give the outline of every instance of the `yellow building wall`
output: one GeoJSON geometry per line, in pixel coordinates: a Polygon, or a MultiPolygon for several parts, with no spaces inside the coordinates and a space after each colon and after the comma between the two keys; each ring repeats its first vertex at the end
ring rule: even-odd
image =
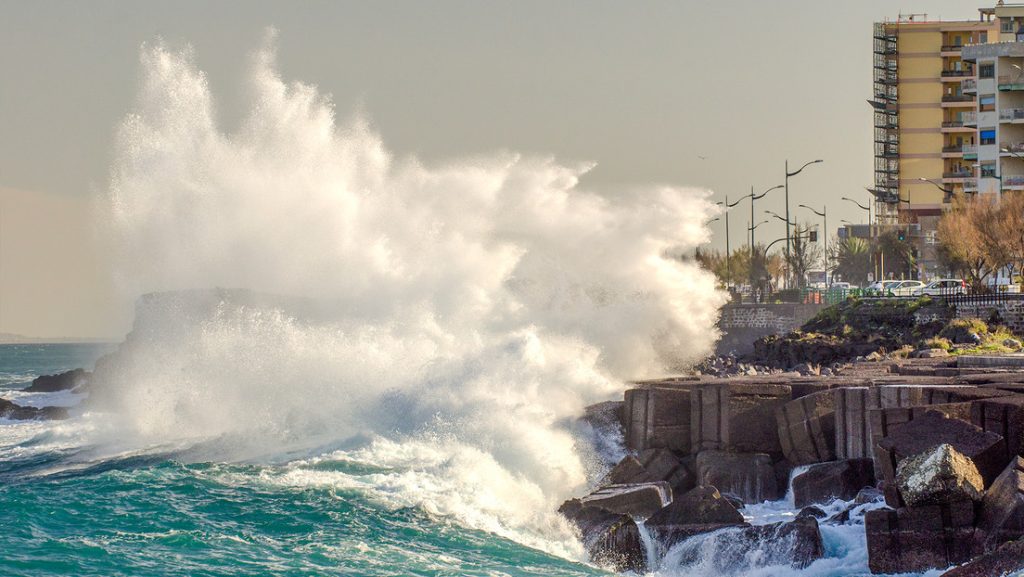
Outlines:
{"type": "Polygon", "coordinates": [[[899,116],[899,121],[901,129],[912,128],[939,128],[943,120],[943,110],[940,108],[912,108],[908,109],[900,109],[899,116]]]}
{"type": "Polygon", "coordinates": [[[939,82],[932,82],[928,83],[901,83],[898,88],[899,92],[899,99],[900,103],[939,103],[944,92],[942,86],[939,82]]]}
{"type": "Polygon", "coordinates": [[[899,53],[930,52],[934,52],[938,53],[942,44],[942,34],[938,31],[937,27],[932,27],[928,32],[916,32],[913,27],[908,26],[900,27],[897,43],[897,49],[899,53]]]}
{"type": "Polygon", "coordinates": [[[939,133],[915,133],[907,134],[905,133],[900,135],[900,153],[905,154],[936,153],[940,153],[944,143],[943,134],[939,133]]]}

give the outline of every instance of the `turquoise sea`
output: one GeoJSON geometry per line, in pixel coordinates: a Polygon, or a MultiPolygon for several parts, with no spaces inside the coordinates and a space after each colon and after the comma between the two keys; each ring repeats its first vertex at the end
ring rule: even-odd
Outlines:
{"type": "MultiPolygon", "coordinates": [[[[76,418],[58,423],[0,421],[0,576],[177,576],[482,575],[597,575],[603,572],[484,531],[469,529],[446,516],[432,514],[417,506],[389,503],[368,489],[381,471],[373,465],[326,454],[310,458],[234,463],[202,461],[187,449],[173,452],[146,452],[98,458],[93,447],[77,445],[76,418]]],[[[17,392],[37,376],[89,365],[112,347],[92,344],[0,345],[0,389],[3,397],[39,404],[78,402],[65,393],[21,397],[17,392]]]]}

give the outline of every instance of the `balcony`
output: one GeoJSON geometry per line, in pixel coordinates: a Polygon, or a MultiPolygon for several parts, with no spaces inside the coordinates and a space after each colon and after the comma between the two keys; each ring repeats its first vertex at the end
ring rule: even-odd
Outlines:
{"type": "Polygon", "coordinates": [[[942,70],[940,76],[944,79],[957,79],[974,76],[973,70],[942,70]]]}
{"type": "Polygon", "coordinates": [[[963,155],[963,145],[957,145],[947,145],[942,148],[942,153],[946,154],[963,155]]]}
{"type": "Polygon", "coordinates": [[[1006,75],[1001,75],[998,79],[998,89],[1001,91],[1015,91],[1024,90],[1024,75],[1016,75],[1012,76],[1006,75]]]}
{"type": "Polygon", "coordinates": [[[1009,175],[1003,177],[1002,184],[1003,188],[1024,188],[1024,175],[1009,175]]]}
{"type": "Polygon", "coordinates": [[[1024,122],[1024,108],[1008,108],[1000,110],[999,115],[1000,122],[1024,122]]]}
{"type": "Polygon", "coordinates": [[[967,145],[963,145],[961,151],[965,160],[977,159],[978,150],[977,145],[969,144],[967,145]]]}
{"type": "Polygon", "coordinates": [[[972,127],[977,125],[977,113],[972,111],[970,112],[965,112],[960,115],[960,119],[964,126],[972,127]]]}
{"type": "Polygon", "coordinates": [[[963,181],[963,186],[964,192],[972,193],[978,191],[978,183],[977,179],[973,178],[968,178],[963,181]]]}
{"type": "Polygon", "coordinates": [[[966,94],[946,94],[942,96],[941,101],[944,103],[973,103],[975,100],[975,96],[966,94]]]}
{"type": "Polygon", "coordinates": [[[964,93],[977,93],[977,80],[973,78],[965,78],[962,82],[961,86],[964,93]]]}
{"type": "Polygon", "coordinates": [[[941,54],[944,56],[951,55],[955,55],[960,53],[963,45],[942,45],[939,52],[946,53],[951,53],[949,54],[941,54]]]}
{"type": "Polygon", "coordinates": [[[1018,153],[1024,153],[1024,142],[1011,143],[1003,142],[1000,145],[1000,151],[1001,155],[1006,155],[1010,156],[1009,152],[1018,153]]]}

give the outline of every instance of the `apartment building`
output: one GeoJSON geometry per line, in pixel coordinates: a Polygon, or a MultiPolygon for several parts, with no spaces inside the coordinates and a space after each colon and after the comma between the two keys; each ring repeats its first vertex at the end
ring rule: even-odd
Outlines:
{"type": "Polygon", "coordinates": [[[973,165],[978,162],[978,92],[970,82],[975,79],[975,63],[961,58],[964,47],[995,42],[999,37],[999,24],[994,10],[981,10],[979,19],[968,21],[934,21],[923,15],[900,16],[896,21],[879,22],[874,25],[874,96],[870,103],[874,110],[874,185],[872,189],[876,208],[876,225],[916,224],[919,267],[918,274],[929,278],[940,273],[935,253],[934,237],[938,219],[953,197],[973,184],[973,165]]]}

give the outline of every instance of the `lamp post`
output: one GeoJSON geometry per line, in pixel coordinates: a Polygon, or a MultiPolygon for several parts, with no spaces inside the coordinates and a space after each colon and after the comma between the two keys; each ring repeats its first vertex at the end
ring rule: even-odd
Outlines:
{"type": "Polygon", "coordinates": [[[918,180],[923,182],[927,182],[931,184],[942,191],[951,198],[953,194],[953,190],[949,188],[944,187],[938,183],[931,179],[923,177],[919,177],[918,180]]]}
{"type": "Polygon", "coordinates": [[[727,268],[726,277],[726,285],[727,287],[731,286],[731,270],[730,261],[731,255],[729,221],[729,210],[739,204],[739,203],[744,197],[731,204],[728,202],[728,198],[726,195],[725,201],[716,203],[718,205],[725,207],[726,244],[726,264],[727,268]]]}
{"type": "MultiPolygon", "coordinates": [[[[752,185],[750,194],[751,202],[751,218],[750,223],[754,222],[754,202],[762,198],[772,191],[784,187],[784,185],[776,185],[759,194],[755,195],[753,191],[754,189],[752,185]]],[[[750,235],[750,251],[752,255],[755,245],[754,236],[754,232],[751,228],[750,235]]]]}
{"type": "Polygon", "coordinates": [[[772,211],[766,209],[765,213],[779,220],[795,226],[796,223],[787,221],[784,217],[772,211]]]}
{"type": "MultiPolygon", "coordinates": [[[[790,172],[788,168],[788,158],[785,162],[785,208],[786,234],[785,238],[786,242],[786,259],[788,263],[790,252],[790,219],[788,185],[789,178],[797,175],[809,165],[823,162],[823,160],[819,159],[806,163],[794,172],[790,172]]],[[[789,280],[787,277],[787,284],[789,280]]]]}
{"type": "Polygon", "coordinates": [[[824,219],[823,228],[823,235],[824,255],[826,282],[826,287],[828,284],[828,251],[827,236],[828,232],[827,221],[827,206],[823,206],[822,213],[809,206],[801,203],[799,206],[807,209],[824,219]]]}
{"type": "MultiPolygon", "coordinates": [[[[869,239],[873,241],[875,228],[871,223],[870,208],[870,204],[866,206],[853,199],[846,197],[842,197],[842,199],[853,203],[867,212],[868,216],[869,235],[869,239]]],[[[884,271],[876,269],[879,274],[878,281],[884,272],[884,271]]],[[[874,269],[875,264],[873,261],[872,265],[874,269]]],[[[883,266],[880,268],[884,268],[884,264],[883,266]]],[[[874,261],[873,256],[872,259],[874,261]]]]}

